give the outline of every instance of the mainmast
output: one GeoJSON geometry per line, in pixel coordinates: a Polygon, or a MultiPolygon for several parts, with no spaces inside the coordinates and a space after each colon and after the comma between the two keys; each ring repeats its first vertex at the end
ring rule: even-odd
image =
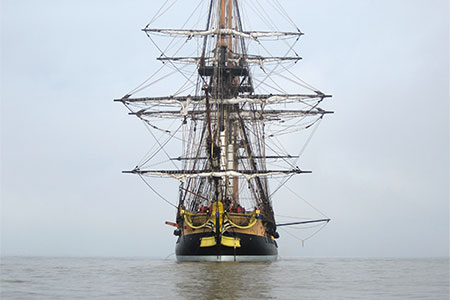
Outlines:
{"type": "MultiPolygon", "coordinates": [[[[219,100],[218,118],[219,122],[219,141],[221,152],[221,162],[220,164],[221,170],[237,170],[236,145],[236,135],[233,134],[236,127],[236,121],[230,118],[231,111],[237,109],[236,105],[224,104],[224,99],[230,99],[232,96],[232,84],[235,80],[234,76],[228,72],[227,67],[234,65],[226,59],[232,54],[233,38],[232,36],[219,35],[217,40],[216,47],[219,51],[217,57],[218,65],[215,73],[217,77],[215,81],[217,85],[217,89],[216,96],[219,100]]],[[[226,176],[221,183],[224,194],[222,200],[228,205],[234,204],[238,203],[237,180],[230,176],[226,176]]],[[[232,12],[232,0],[222,0],[219,7],[220,23],[219,25],[221,29],[232,29],[232,23],[233,19],[232,12]]]]}
{"type": "MultiPolygon", "coordinates": [[[[247,132],[246,125],[240,114],[239,104],[228,104],[223,100],[228,100],[239,95],[239,93],[254,91],[250,85],[247,86],[247,90],[240,90],[239,82],[240,76],[243,82],[251,82],[249,69],[244,59],[237,64],[233,63],[229,58],[236,54],[233,50],[233,41],[236,37],[232,35],[219,34],[217,38],[215,55],[217,64],[214,67],[212,82],[213,84],[212,93],[218,104],[217,111],[218,116],[217,135],[215,142],[220,150],[220,162],[219,166],[221,171],[230,170],[235,171],[238,167],[238,157],[237,159],[238,148],[237,137],[240,136],[240,144],[244,150],[248,158],[249,165],[254,172],[260,172],[266,169],[264,160],[258,165],[254,157],[252,145],[247,132]],[[238,118],[231,118],[233,113],[238,118]]],[[[219,180],[215,180],[215,184],[220,186],[216,188],[217,201],[221,201],[228,205],[239,205],[238,184],[238,177],[225,176],[219,180]]],[[[264,212],[268,222],[274,224],[274,215],[268,195],[268,185],[265,178],[255,177],[254,180],[256,184],[252,187],[254,195],[264,212]]],[[[220,0],[219,11],[219,28],[225,32],[232,31],[233,17],[233,0],[220,0]]],[[[245,44],[243,41],[241,50],[245,52],[245,44]]],[[[242,51],[241,55],[245,57],[246,53],[242,51]]],[[[263,119],[259,121],[263,128],[263,119]]],[[[264,143],[260,146],[264,149],[264,143]]],[[[238,24],[242,24],[239,19],[238,24]]]]}

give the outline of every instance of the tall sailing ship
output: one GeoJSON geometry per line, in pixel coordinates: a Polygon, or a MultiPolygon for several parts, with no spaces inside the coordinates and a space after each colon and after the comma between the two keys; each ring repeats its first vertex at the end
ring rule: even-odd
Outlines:
{"type": "MultiPolygon", "coordinates": [[[[319,122],[328,111],[321,109],[318,105],[329,96],[301,81],[287,66],[301,59],[293,49],[295,44],[303,33],[298,29],[290,31],[249,31],[244,28],[241,12],[242,0],[205,0],[203,4],[207,3],[206,29],[173,29],[151,28],[150,23],[143,30],[161,52],[159,59],[163,64],[180,73],[188,80],[171,96],[145,97],[134,97],[131,92],[116,101],[122,102],[132,114],[143,120],[150,130],[161,132],[168,139],[156,141],[154,154],[141,165],[126,173],[138,174],[141,178],[169,176],[180,181],[178,202],[175,222],[165,222],[175,227],[176,245],[176,256],[179,261],[258,261],[277,260],[278,248],[276,240],[279,236],[277,229],[281,226],[326,222],[330,219],[311,220],[277,224],[273,210],[272,201],[275,192],[294,175],[308,173],[297,166],[298,156],[285,152],[279,136],[306,130],[319,122]],[[166,36],[174,40],[183,40],[182,44],[196,41],[196,56],[169,56],[154,40],[154,36],[166,36]],[[307,93],[287,93],[271,78],[276,68],[288,72],[288,76],[281,75],[284,80],[295,82],[307,89],[307,93]],[[251,43],[271,53],[264,45],[265,41],[288,44],[288,51],[281,56],[249,53],[251,43]],[[165,153],[175,169],[146,168],[145,164],[157,154],[165,153]],[[167,151],[168,141],[178,138],[181,142],[181,156],[171,158],[167,151]],[[174,121],[177,125],[175,130],[168,130],[154,124],[161,119],[174,121]],[[271,193],[269,184],[270,178],[279,178],[280,186],[271,193]],[[180,65],[189,65],[195,67],[192,74],[185,73],[180,65]],[[263,79],[253,76],[258,70],[263,72],[263,79]],[[271,63],[273,67],[270,71],[265,67],[271,63]],[[192,93],[183,94],[184,90],[192,93]]],[[[288,17],[285,10],[275,1],[279,12],[288,17]]],[[[163,197],[147,182],[158,196],[163,197]]]]}

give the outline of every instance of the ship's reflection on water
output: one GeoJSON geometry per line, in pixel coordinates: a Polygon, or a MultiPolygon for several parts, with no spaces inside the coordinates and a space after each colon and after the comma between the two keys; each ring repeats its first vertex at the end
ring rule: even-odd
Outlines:
{"type": "Polygon", "coordinates": [[[217,299],[274,299],[271,292],[274,287],[274,280],[271,278],[272,268],[278,263],[274,262],[260,263],[238,262],[212,262],[192,263],[185,262],[181,263],[177,263],[178,271],[176,274],[176,292],[181,299],[195,300],[200,299],[210,300],[217,299]]]}

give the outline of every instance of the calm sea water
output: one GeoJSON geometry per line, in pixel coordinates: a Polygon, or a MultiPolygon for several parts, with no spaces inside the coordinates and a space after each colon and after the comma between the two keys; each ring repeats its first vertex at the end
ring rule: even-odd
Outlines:
{"type": "Polygon", "coordinates": [[[1,299],[183,299],[317,299],[449,299],[449,262],[448,258],[438,259],[381,259],[315,258],[287,258],[271,263],[178,263],[172,260],[161,260],[138,258],[46,258],[2,257],[1,262],[1,299]]]}

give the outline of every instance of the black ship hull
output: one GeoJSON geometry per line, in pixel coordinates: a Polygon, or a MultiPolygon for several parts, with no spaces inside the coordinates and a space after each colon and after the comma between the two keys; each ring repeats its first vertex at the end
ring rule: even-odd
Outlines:
{"type": "Polygon", "coordinates": [[[178,239],[176,245],[176,256],[178,261],[275,261],[278,256],[278,247],[275,241],[270,238],[263,236],[253,235],[240,233],[236,233],[234,237],[239,239],[240,243],[239,247],[233,247],[225,246],[220,243],[209,247],[201,247],[201,238],[207,236],[203,233],[197,233],[195,234],[182,235],[178,239]]]}

